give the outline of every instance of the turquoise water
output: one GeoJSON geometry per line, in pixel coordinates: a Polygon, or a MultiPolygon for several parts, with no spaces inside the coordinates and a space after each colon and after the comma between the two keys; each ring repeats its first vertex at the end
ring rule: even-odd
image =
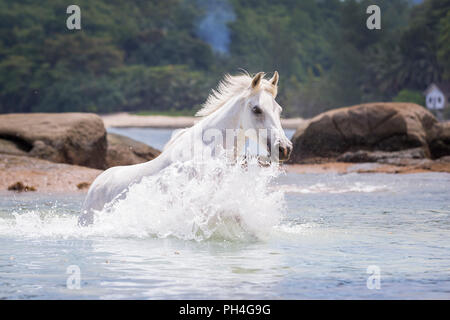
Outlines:
{"type": "Polygon", "coordinates": [[[105,218],[102,228],[78,229],[76,221],[83,198],[83,194],[0,193],[0,299],[109,299],[308,299],[312,298],[329,299],[383,299],[450,298],[450,174],[430,173],[402,175],[376,174],[282,174],[270,181],[250,181],[256,186],[254,193],[251,184],[238,185],[240,174],[230,172],[236,179],[219,183],[227,199],[211,196],[212,210],[233,210],[242,220],[223,221],[218,223],[227,233],[215,229],[213,236],[187,240],[191,230],[184,228],[178,205],[186,205],[186,212],[203,204],[190,189],[182,189],[185,204],[172,198],[168,202],[149,193],[147,202],[138,200],[151,186],[141,185],[130,191],[134,196],[120,206],[112,217],[128,218],[120,210],[129,212],[129,219],[115,224],[105,218]],[[380,289],[368,289],[368,266],[375,266],[379,271],[380,289]],[[70,265],[79,268],[79,290],[71,283],[70,265]],[[152,228],[156,222],[168,230],[167,234],[156,234],[152,228]],[[171,213],[178,216],[175,221],[165,220],[171,213]],[[239,229],[243,220],[249,228],[239,229]],[[146,216],[156,220],[146,223],[146,216]],[[134,213],[130,204],[136,203],[134,213]]]}

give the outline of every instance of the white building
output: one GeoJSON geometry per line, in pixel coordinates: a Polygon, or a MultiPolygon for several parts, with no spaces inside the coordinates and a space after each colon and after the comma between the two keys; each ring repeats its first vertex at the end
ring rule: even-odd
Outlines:
{"type": "Polygon", "coordinates": [[[424,92],[426,99],[426,107],[431,110],[441,110],[450,105],[450,83],[444,84],[438,84],[432,83],[424,92]]]}

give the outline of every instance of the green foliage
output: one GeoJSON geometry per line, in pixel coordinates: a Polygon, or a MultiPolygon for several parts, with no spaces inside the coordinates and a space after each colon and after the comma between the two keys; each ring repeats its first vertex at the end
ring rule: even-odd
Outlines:
{"type": "Polygon", "coordinates": [[[416,6],[412,9],[408,25],[399,32],[391,43],[387,43],[378,47],[371,53],[369,66],[370,72],[366,73],[373,81],[373,86],[381,89],[381,94],[387,99],[394,96],[404,88],[409,88],[422,91],[432,82],[439,82],[450,73],[449,53],[450,49],[450,26],[449,22],[450,0],[426,0],[421,4],[416,6]]]}
{"type": "Polygon", "coordinates": [[[208,78],[207,71],[215,64],[211,48],[193,35],[194,23],[199,11],[191,1],[178,0],[158,1],[94,1],[82,0],[77,3],[82,9],[82,31],[69,31],[65,26],[67,2],[59,0],[44,4],[37,2],[0,0],[0,112],[18,112],[41,111],[53,112],[66,111],[111,112],[113,111],[149,109],[172,110],[198,107],[204,100],[211,83],[206,84],[208,78]]]}
{"type": "Polygon", "coordinates": [[[125,110],[143,110],[151,108],[158,110],[181,110],[189,108],[198,108],[204,101],[208,92],[209,84],[202,73],[197,71],[192,71],[185,66],[173,66],[147,67],[135,65],[116,69],[112,71],[112,78],[119,91],[123,93],[124,100],[121,107],[125,110]]]}
{"type": "Polygon", "coordinates": [[[423,101],[416,93],[422,91],[432,82],[450,79],[450,0],[426,0],[420,5],[412,6],[409,0],[278,0],[228,0],[236,18],[228,23],[231,40],[228,54],[215,54],[210,45],[196,36],[196,28],[207,12],[203,0],[131,0],[127,1],[81,0],[77,2],[82,12],[82,31],[69,31],[65,25],[67,2],[62,0],[44,2],[0,0],[0,112],[65,111],[87,111],[104,113],[118,111],[170,112],[174,114],[191,113],[204,101],[209,91],[226,72],[236,73],[240,67],[252,73],[260,71],[272,72],[278,70],[281,76],[278,100],[284,108],[286,116],[310,117],[331,108],[371,101],[423,101]],[[382,30],[367,30],[366,25],[366,8],[373,3],[379,5],[382,13],[382,30]]]}
{"type": "Polygon", "coordinates": [[[132,65],[113,69],[107,74],[99,77],[92,75],[79,73],[77,76],[69,75],[62,81],[56,82],[46,89],[46,93],[32,111],[56,112],[61,111],[80,111],[106,113],[120,110],[127,111],[152,109],[157,110],[181,110],[189,108],[198,108],[205,99],[208,91],[206,82],[204,77],[200,72],[192,71],[185,66],[166,66],[148,67],[141,65],[132,65]]]}
{"type": "Polygon", "coordinates": [[[439,65],[443,68],[443,78],[450,81],[450,9],[446,16],[441,19],[439,23],[439,29],[438,44],[439,48],[437,53],[439,65]]]}
{"type": "Polygon", "coordinates": [[[422,92],[412,90],[404,89],[402,89],[393,100],[395,102],[406,102],[415,103],[419,105],[425,106],[425,97],[422,92]]]}

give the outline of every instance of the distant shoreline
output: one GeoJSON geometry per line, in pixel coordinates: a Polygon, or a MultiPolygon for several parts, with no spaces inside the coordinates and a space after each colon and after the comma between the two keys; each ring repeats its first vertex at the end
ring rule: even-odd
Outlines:
{"type": "MultiPolygon", "coordinates": [[[[123,112],[121,113],[116,113],[112,114],[100,115],[106,128],[113,127],[142,127],[165,128],[169,128],[173,129],[191,127],[202,118],[189,116],[176,116],[154,115],[136,115],[123,112]]],[[[288,129],[295,129],[306,120],[300,118],[281,119],[283,128],[288,129]]]]}

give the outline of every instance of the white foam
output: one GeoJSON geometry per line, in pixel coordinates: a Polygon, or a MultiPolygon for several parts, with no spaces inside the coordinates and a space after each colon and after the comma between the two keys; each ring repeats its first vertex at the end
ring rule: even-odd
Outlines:
{"type": "Polygon", "coordinates": [[[356,182],[352,184],[340,185],[335,185],[331,184],[319,183],[309,186],[287,185],[280,185],[279,189],[284,192],[291,193],[307,194],[324,193],[338,194],[343,193],[370,193],[377,192],[388,191],[387,186],[383,185],[372,185],[359,182],[356,182]]]}
{"type": "Polygon", "coordinates": [[[95,214],[93,226],[79,227],[77,223],[77,216],[70,214],[61,214],[56,207],[44,214],[38,210],[31,210],[24,213],[14,213],[12,218],[0,219],[0,233],[4,235],[32,237],[90,237],[94,236],[107,237],[175,237],[180,239],[201,241],[207,239],[245,240],[260,239],[268,236],[273,228],[280,223],[285,207],[283,190],[274,191],[268,186],[280,171],[274,166],[266,168],[259,167],[255,161],[251,160],[246,168],[237,165],[230,165],[218,158],[202,164],[194,162],[176,163],[156,175],[143,178],[141,182],[130,186],[124,198],[108,205],[109,208],[95,214]]]}

